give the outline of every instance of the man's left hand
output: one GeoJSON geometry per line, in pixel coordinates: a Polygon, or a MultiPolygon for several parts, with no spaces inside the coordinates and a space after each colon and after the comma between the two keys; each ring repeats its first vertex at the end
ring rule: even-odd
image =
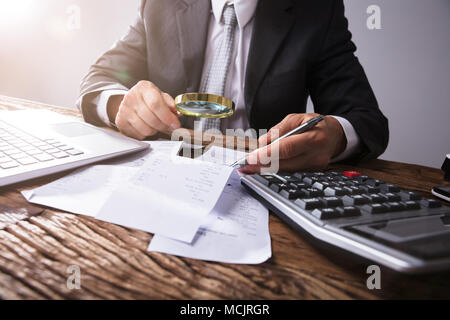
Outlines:
{"type": "Polygon", "coordinates": [[[345,150],[347,142],[344,132],[338,120],[330,116],[325,117],[325,120],[321,122],[312,129],[302,134],[296,134],[286,138],[277,143],[272,146],[268,146],[272,141],[294,129],[311,119],[320,116],[317,114],[290,114],[284,120],[274,127],[265,135],[259,138],[259,148],[250,154],[247,160],[248,165],[240,169],[241,172],[249,174],[255,173],[259,173],[263,167],[268,168],[278,168],[279,171],[285,171],[292,172],[302,170],[319,170],[327,168],[330,160],[336,157],[345,150]],[[279,165],[274,165],[273,161],[279,161],[279,165]],[[270,159],[270,163],[263,159],[270,159]]]}

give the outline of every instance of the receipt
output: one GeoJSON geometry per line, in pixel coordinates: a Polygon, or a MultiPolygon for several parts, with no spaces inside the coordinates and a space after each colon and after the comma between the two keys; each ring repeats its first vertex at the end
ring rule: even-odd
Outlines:
{"type": "Polygon", "coordinates": [[[185,158],[170,159],[156,155],[147,161],[136,176],[122,187],[114,191],[96,218],[109,222],[157,234],[190,243],[193,239],[202,223],[214,207],[224,188],[233,169],[227,166],[185,158]]]}
{"type": "Polygon", "coordinates": [[[211,261],[240,264],[256,264],[264,262],[271,257],[271,243],[268,222],[268,210],[256,200],[250,196],[240,184],[239,174],[235,171],[230,178],[221,196],[213,210],[197,233],[191,244],[175,240],[159,235],[154,236],[149,246],[148,250],[180,256],[211,261]]]}
{"type": "MultiPolygon", "coordinates": [[[[186,243],[158,235],[154,236],[148,248],[149,251],[153,251],[202,260],[240,264],[256,264],[264,262],[271,257],[271,242],[268,223],[269,215],[268,209],[251,197],[240,183],[240,174],[235,170],[230,177],[224,190],[215,207],[199,229],[192,243],[186,243]]],[[[213,146],[199,159],[216,164],[231,164],[247,154],[244,152],[213,146]]]]}
{"type": "Polygon", "coordinates": [[[44,186],[31,190],[21,192],[29,202],[47,206],[73,213],[78,214],[95,217],[99,212],[102,207],[114,191],[125,183],[132,177],[137,174],[139,170],[147,161],[153,157],[158,156],[169,158],[176,155],[181,146],[182,142],[162,141],[149,142],[150,148],[142,152],[106,162],[106,165],[96,165],[83,168],[77,170],[64,177],[44,186]]]}

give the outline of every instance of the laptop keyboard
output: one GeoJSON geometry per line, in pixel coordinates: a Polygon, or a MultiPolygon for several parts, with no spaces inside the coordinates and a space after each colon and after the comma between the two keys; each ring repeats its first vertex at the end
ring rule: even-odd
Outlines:
{"type": "Polygon", "coordinates": [[[60,159],[83,155],[83,151],[78,150],[71,146],[63,143],[55,139],[47,139],[41,140],[23,131],[0,120],[0,170],[6,170],[35,164],[43,162],[48,162],[60,159]]]}

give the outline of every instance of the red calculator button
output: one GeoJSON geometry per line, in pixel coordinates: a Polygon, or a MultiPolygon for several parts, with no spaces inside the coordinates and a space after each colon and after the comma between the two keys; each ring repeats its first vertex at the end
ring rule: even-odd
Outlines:
{"type": "Polygon", "coordinates": [[[348,177],[351,178],[353,178],[360,175],[362,174],[356,171],[344,171],[343,174],[348,177]]]}

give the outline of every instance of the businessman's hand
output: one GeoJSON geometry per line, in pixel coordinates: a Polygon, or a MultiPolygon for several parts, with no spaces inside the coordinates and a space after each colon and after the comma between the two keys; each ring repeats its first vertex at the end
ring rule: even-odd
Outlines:
{"type": "Polygon", "coordinates": [[[168,94],[163,92],[151,82],[147,81],[140,81],[124,96],[112,97],[108,104],[108,115],[110,119],[123,134],[136,139],[141,140],[161,132],[169,134],[180,127],[179,115],[175,108],[175,103],[173,98],[168,94]]]}
{"type": "Polygon", "coordinates": [[[274,127],[265,135],[260,137],[259,141],[259,149],[251,153],[248,158],[249,165],[240,169],[241,172],[248,173],[259,173],[262,167],[273,168],[283,171],[314,170],[325,169],[328,165],[331,159],[342,153],[345,149],[347,141],[343,130],[339,122],[334,118],[328,116],[314,128],[304,133],[290,136],[271,146],[267,146],[272,141],[294,129],[303,123],[315,117],[320,116],[317,114],[290,114],[280,123],[274,127]],[[278,166],[273,161],[279,161],[278,166]],[[271,162],[268,163],[269,158],[271,162]]]}

